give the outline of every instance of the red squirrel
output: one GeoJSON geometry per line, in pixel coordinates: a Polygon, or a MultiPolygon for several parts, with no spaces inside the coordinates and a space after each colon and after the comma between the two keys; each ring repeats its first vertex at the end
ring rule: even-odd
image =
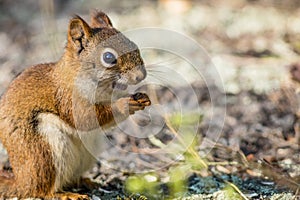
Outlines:
{"type": "Polygon", "coordinates": [[[113,93],[124,92],[128,85],[135,85],[147,77],[144,63],[137,46],[120,32],[114,28],[109,18],[105,13],[98,11],[93,11],[91,15],[91,24],[86,23],[81,17],[76,16],[70,20],[67,37],[67,43],[63,56],[56,62],[36,65],[28,68],[14,79],[0,99],[0,139],[8,153],[13,175],[6,177],[0,175],[0,197],[5,198],[15,197],[22,198],[32,197],[43,198],[76,199],[87,199],[89,196],[64,191],[64,188],[77,184],[81,180],[81,175],[93,165],[96,159],[86,148],[79,136],[78,132],[85,134],[100,127],[108,127],[151,104],[148,96],[144,92],[120,97],[116,100],[112,100],[113,93]]]}

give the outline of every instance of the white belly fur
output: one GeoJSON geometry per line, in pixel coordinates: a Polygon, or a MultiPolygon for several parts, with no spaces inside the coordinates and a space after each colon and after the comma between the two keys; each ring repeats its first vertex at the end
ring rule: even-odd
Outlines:
{"type": "Polygon", "coordinates": [[[99,147],[96,141],[99,141],[99,134],[102,135],[100,130],[89,133],[81,133],[85,135],[89,134],[88,139],[83,143],[79,136],[80,135],[75,129],[71,127],[62,120],[57,116],[53,114],[46,113],[42,113],[38,115],[39,124],[38,127],[40,133],[45,136],[46,139],[52,148],[54,165],[55,165],[56,175],[55,184],[54,188],[55,192],[62,191],[63,187],[69,184],[76,183],[79,179],[81,175],[91,167],[95,163],[96,159],[86,148],[85,146],[92,149],[99,147]]]}

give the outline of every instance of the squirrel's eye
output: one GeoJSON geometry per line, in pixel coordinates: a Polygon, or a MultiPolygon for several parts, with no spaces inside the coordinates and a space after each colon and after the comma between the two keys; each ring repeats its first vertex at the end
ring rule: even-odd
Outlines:
{"type": "Polygon", "coordinates": [[[103,54],[103,61],[107,64],[116,64],[117,62],[117,60],[115,56],[112,52],[106,52],[104,53],[103,54]]]}
{"type": "Polygon", "coordinates": [[[114,64],[117,64],[118,53],[113,49],[111,48],[106,48],[102,51],[101,58],[101,62],[103,66],[107,68],[111,68],[112,67],[116,65],[114,64]]]}

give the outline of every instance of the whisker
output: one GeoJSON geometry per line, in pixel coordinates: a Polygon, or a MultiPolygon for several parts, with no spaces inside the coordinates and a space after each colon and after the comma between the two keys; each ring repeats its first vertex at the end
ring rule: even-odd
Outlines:
{"type": "Polygon", "coordinates": [[[147,74],[148,77],[155,77],[153,78],[161,77],[162,78],[166,76],[165,74],[167,74],[165,72],[161,71],[155,71],[154,73],[151,71],[150,70],[147,74]]]}
{"type": "Polygon", "coordinates": [[[146,66],[160,65],[163,64],[169,64],[167,63],[175,60],[179,60],[181,58],[175,57],[168,59],[164,61],[159,61],[161,62],[147,64],[146,66]]]}
{"type": "MultiPolygon", "coordinates": [[[[149,77],[153,77],[158,80],[162,82],[163,83],[168,83],[167,79],[166,81],[165,73],[161,73],[159,74],[149,74],[149,77]]],[[[147,83],[147,79],[145,79],[146,84],[147,83]]]]}
{"type": "Polygon", "coordinates": [[[178,61],[171,62],[167,64],[163,64],[151,65],[150,68],[147,64],[146,67],[147,71],[151,71],[155,72],[154,71],[156,72],[161,71],[161,72],[163,71],[158,69],[160,68],[170,66],[177,64],[183,61],[179,60],[176,60],[178,61]]]}
{"type": "Polygon", "coordinates": [[[112,81],[116,80],[115,77],[109,77],[101,80],[99,80],[98,84],[108,85],[109,82],[109,85],[112,81]]]}
{"type": "Polygon", "coordinates": [[[163,73],[164,71],[158,68],[151,68],[146,70],[148,71],[146,72],[154,72],[163,73]]]}

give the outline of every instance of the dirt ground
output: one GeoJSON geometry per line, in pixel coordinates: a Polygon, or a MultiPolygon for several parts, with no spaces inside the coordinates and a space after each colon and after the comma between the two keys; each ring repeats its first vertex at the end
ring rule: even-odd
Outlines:
{"type": "MultiPolygon", "coordinates": [[[[300,194],[300,45],[300,2],[293,0],[282,1],[276,0],[201,0],[181,1],[177,0],[127,1],[57,1],[20,1],[0,0],[0,92],[3,93],[13,78],[28,66],[58,60],[63,52],[69,20],[75,12],[87,20],[90,8],[98,8],[108,13],[115,27],[122,31],[134,30],[138,28],[153,27],[182,34],[201,45],[206,55],[191,55],[208,58],[210,64],[200,71],[205,77],[200,77],[192,71],[188,60],[160,49],[141,49],[148,71],[148,76],[164,80],[164,85],[146,85],[138,89],[147,92],[154,105],[104,134],[105,142],[97,155],[99,162],[86,174],[101,185],[99,190],[73,189],[78,192],[88,192],[93,199],[166,199],[170,198],[187,199],[298,199],[300,194]],[[156,191],[142,190],[134,192],[128,190],[128,178],[137,177],[139,181],[145,174],[156,178],[156,191]],[[172,169],[183,167],[185,172],[180,179],[184,180],[176,194],[172,188],[172,169]],[[192,143],[193,151],[203,159],[207,166],[200,169],[194,166],[199,160],[188,160],[189,150],[192,143]],[[188,83],[173,84],[172,75],[161,69],[175,70],[188,83]],[[205,76],[213,68],[218,73],[213,76],[214,81],[206,81],[205,76]],[[236,197],[228,197],[226,192],[229,185],[235,191],[236,197]],[[181,113],[178,126],[177,113],[181,113]],[[190,143],[182,146],[181,140],[190,143]]],[[[7,170],[5,151],[0,147],[0,161],[7,170]]],[[[183,46],[180,41],[173,41],[183,46]]]]}

